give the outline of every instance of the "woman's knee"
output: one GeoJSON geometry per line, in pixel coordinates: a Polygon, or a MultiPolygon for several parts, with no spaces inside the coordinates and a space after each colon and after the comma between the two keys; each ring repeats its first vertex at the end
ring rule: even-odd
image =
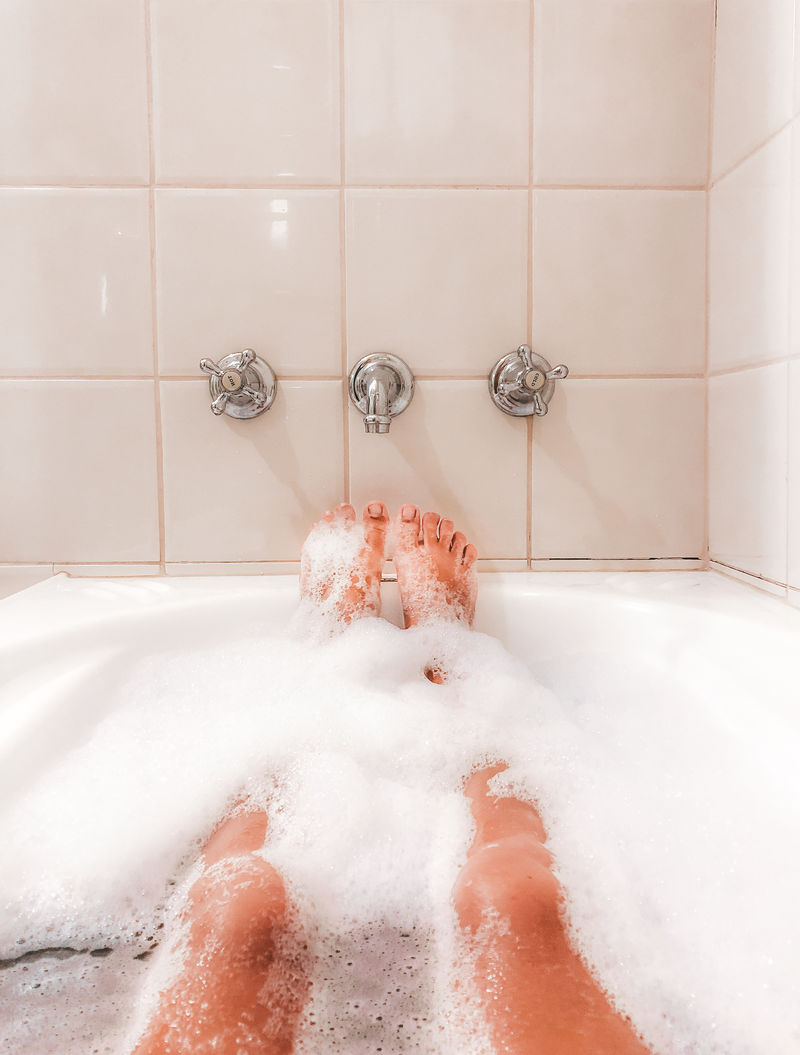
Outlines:
{"type": "Polygon", "coordinates": [[[475,932],[488,920],[495,919],[519,938],[533,932],[540,935],[562,931],[560,889],[550,867],[548,855],[542,853],[541,842],[513,838],[498,841],[475,852],[468,860],[454,888],[454,902],[462,928],[475,932]]]}
{"type": "Polygon", "coordinates": [[[258,955],[272,948],[286,925],[288,902],[284,883],[276,869],[262,859],[251,855],[246,858],[235,858],[211,869],[194,885],[190,897],[190,910],[193,933],[204,939],[213,939],[218,946],[237,950],[240,954],[251,953],[258,955]]]}

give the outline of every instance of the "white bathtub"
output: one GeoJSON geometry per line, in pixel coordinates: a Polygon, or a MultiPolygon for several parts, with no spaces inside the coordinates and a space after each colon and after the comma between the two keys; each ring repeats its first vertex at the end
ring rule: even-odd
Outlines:
{"type": "MultiPolygon", "coordinates": [[[[800,809],[800,781],[794,776],[800,754],[800,611],[713,572],[576,574],[572,573],[482,575],[476,628],[497,637],[564,701],[608,700],[618,689],[629,692],[632,678],[641,686],[656,685],[669,674],[671,691],[705,695],[721,728],[760,757],[779,794],[800,809]]],[[[62,574],[0,601],[0,811],[63,754],[82,742],[107,709],[110,692],[143,655],[164,649],[194,647],[285,624],[297,602],[297,581],[295,576],[126,579],[122,580],[72,579],[62,574]]],[[[49,984],[51,1013],[57,1015],[76,957],[52,961],[33,989],[32,962],[7,965],[0,971],[0,1007],[17,1006],[20,1015],[35,1015],[49,984]]],[[[97,978],[116,990],[118,1003],[134,992],[144,964],[128,965],[126,985],[114,983],[115,955],[96,960],[97,978]]],[[[0,1047],[26,1055],[40,1055],[50,1048],[25,1047],[0,1009],[0,1047]]],[[[400,621],[396,585],[384,585],[384,615],[394,622],[400,621]]],[[[87,1023],[88,1035],[103,1035],[104,1022],[87,1023]]],[[[59,1055],[82,1051],[80,1043],[59,1055]]]]}

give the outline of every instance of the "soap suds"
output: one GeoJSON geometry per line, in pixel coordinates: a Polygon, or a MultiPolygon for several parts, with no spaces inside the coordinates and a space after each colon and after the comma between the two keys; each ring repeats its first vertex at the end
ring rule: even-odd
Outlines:
{"type": "Polygon", "coordinates": [[[454,624],[406,631],[369,618],[309,645],[301,629],[249,632],[240,625],[201,651],[170,649],[144,659],[113,687],[79,741],[28,780],[0,811],[0,960],[11,960],[30,950],[63,947],[85,951],[73,956],[21,960],[0,969],[0,1048],[21,1053],[127,1052],[147,1007],[180,963],[173,955],[183,899],[195,873],[201,846],[225,811],[244,796],[269,810],[270,824],[263,854],[284,876],[308,945],[314,990],[303,1016],[300,1050],[306,1054],[426,1051],[430,1055],[489,1055],[487,1038],[457,933],[450,895],[473,833],[461,782],[476,765],[504,758],[510,766],[491,786],[537,803],[548,832],[574,943],[616,1003],[661,1055],[794,1055],[800,1046],[800,920],[796,904],[798,794],[774,775],[772,762],[785,747],[776,728],[753,734],[698,676],[696,692],[645,654],[606,664],[590,699],[556,698],[491,639],[454,624]],[[451,673],[444,686],[430,685],[423,672],[433,657],[451,673]],[[112,949],[106,958],[90,957],[88,950],[112,949]]]}

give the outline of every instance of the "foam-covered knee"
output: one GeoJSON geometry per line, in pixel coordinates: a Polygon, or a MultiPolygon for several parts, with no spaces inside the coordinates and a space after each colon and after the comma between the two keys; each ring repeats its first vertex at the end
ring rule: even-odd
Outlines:
{"type": "Polygon", "coordinates": [[[563,931],[560,915],[561,892],[546,857],[541,854],[541,844],[532,840],[521,845],[519,839],[507,839],[479,848],[468,860],[454,888],[454,902],[462,928],[474,933],[488,920],[495,919],[502,927],[506,927],[521,940],[528,934],[534,933],[543,937],[563,931]]]}
{"type": "Polygon", "coordinates": [[[278,933],[284,929],[288,907],[284,884],[279,874],[271,865],[258,857],[227,861],[224,868],[218,867],[212,869],[196,883],[191,893],[192,929],[199,937],[210,939],[223,948],[234,949],[243,954],[248,953],[259,954],[274,946],[278,933]]]}

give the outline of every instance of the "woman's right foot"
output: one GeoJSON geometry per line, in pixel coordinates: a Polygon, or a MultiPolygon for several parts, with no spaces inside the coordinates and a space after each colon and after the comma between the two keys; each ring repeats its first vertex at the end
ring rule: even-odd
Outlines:
{"type": "Polygon", "coordinates": [[[470,627],[473,621],[477,594],[477,579],[475,565],[477,552],[462,533],[455,531],[452,521],[440,518],[439,514],[430,512],[421,517],[419,508],[404,504],[395,522],[396,547],[394,557],[406,629],[434,621],[461,622],[470,627]]]}

